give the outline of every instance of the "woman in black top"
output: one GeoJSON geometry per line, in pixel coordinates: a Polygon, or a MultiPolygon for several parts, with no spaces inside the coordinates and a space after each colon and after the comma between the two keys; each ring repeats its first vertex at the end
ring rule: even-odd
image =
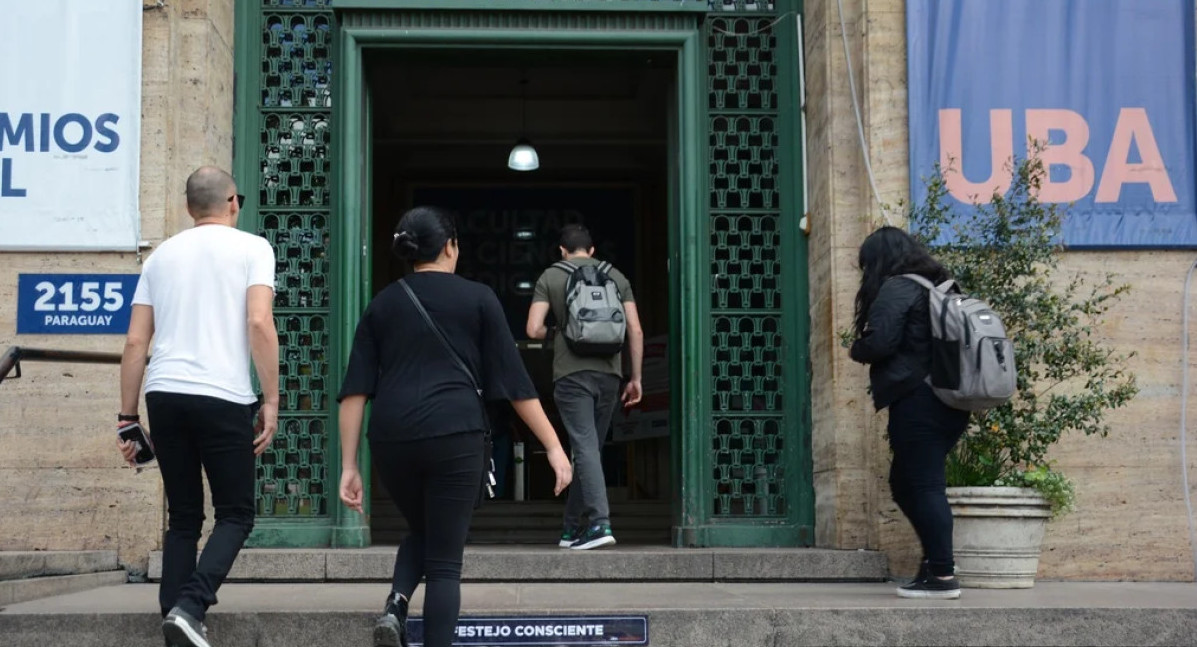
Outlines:
{"type": "MultiPolygon", "coordinates": [[[[368,433],[375,472],[409,524],[412,533],[403,540],[396,558],[392,590],[375,631],[375,646],[406,646],[407,603],[421,579],[425,577],[424,636],[425,647],[449,647],[460,610],[460,575],[466,535],[483,478],[485,416],[470,376],[457,364],[421,315],[401,283],[388,286],[372,300],[359,322],[345,378],[338,398],[342,457],[341,499],[351,509],[362,511],[362,481],[356,460],[366,399],[374,400],[368,433]]],[[[393,249],[400,257],[414,262],[414,272],[404,279],[477,380],[487,400],[507,400],[547,450],[559,494],[572,481],[571,465],[544,411],[520,357],[503,310],[492,289],[454,274],[459,254],[453,217],[439,209],[423,207],[406,212],[395,231],[393,249]]]]}
{"type": "Polygon", "coordinates": [[[925,555],[917,578],[897,591],[901,597],[954,599],[960,596],[959,584],[955,578],[952,545],[953,518],[946,496],[945,459],[967,427],[969,413],[949,407],[940,401],[925,380],[931,369],[931,330],[927,289],[900,274],[918,274],[937,284],[948,279],[948,273],[921,245],[901,229],[885,226],[867,237],[859,250],[859,265],[863,274],[855,305],[855,341],[851,349],[852,360],[870,365],[870,384],[876,410],[889,407],[888,436],[893,458],[889,480],[894,501],[914,526],[925,555]]]}

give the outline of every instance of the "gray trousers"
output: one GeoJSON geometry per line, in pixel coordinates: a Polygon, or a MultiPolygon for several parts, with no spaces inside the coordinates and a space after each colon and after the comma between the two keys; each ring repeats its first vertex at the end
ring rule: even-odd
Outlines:
{"type": "Polygon", "coordinates": [[[573,482],[568,491],[563,523],[568,527],[580,526],[582,517],[586,516],[590,525],[609,523],[609,507],[601,461],[601,454],[619,397],[620,378],[614,375],[593,371],[581,371],[557,380],[554,386],[554,400],[570,439],[574,473],[573,482]]]}

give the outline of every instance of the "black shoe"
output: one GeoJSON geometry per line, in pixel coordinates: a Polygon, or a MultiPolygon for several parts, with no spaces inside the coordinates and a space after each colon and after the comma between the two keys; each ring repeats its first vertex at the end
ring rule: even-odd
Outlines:
{"type": "Polygon", "coordinates": [[[942,579],[929,573],[916,579],[911,583],[898,588],[897,593],[899,597],[917,599],[942,599],[947,600],[960,598],[961,592],[959,582],[955,577],[948,579],[942,579]]]}
{"type": "Polygon", "coordinates": [[[378,619],[374,631],[374,647],[408,647],[407,632],[408,600],[397,593],[392,593],[387,602],[383,616],[378,619]]]}
{"type": "Polygon", "coordinates": [[[207,639],[207,628],[199,621],[178,607],[174,607],[168,614],[162,624],[162,630],[167,644],[179,647],[211,647],[207,639]]]}
{"type": "Polygon", "coordinates": [[[571,544],[570,549],[575,550],[588,550],[605,546],[614,545],[616,541],[611,530],[610,524],[606,523],[591,526],[571,544]]]}

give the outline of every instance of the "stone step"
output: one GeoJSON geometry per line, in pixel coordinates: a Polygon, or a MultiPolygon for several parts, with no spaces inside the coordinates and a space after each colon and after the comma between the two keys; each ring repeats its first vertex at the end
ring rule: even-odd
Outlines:
{"type": "MultiPolygon", "coordinates": [[[[536,544],[550,541],[560,533],[562,524],[562,503],[558,501],[489,501],[473,513],[469,532],[470,544],[536,544]]],[[[649,501],[611,501],[611,517],[616,520],[614,530],[619,540],[639,544],[669,545],[673,526],[669,503],[649,501]]],[[[407,533],[407,522],[393,505],[376,503],[371,514],[372,537],[375,544],[398,544],[407,533]]]]}
{"type": "Polygon", "coordinates": [[[68,575],[114,571],[120,568],[116,551],[0,551],[0,581],[43,576],[68,575]]]}
{"type": "MultiPolygon", "coordinates": [[[[889,575],[886,557],[880,552],[813,549],[676,549],[664,547],[619,547],[590,551],[574,551],[554,547],[506,546],[469,546],[463,564],[463,582],[608,582],[612,581],[675,582],[775,581],[780,582],[881,582],[889,575]]],[[[383,582],[391,579],[396,547],[373,547],[365,549],[249,549],[241,551],[230,575],[230,581],[257,582],[383,582]]],[[[162,572],[161,552],[150,555],[149,578],[157,582],[162,572]]]]}
{"type": "MultiPolygon", "coordinates": [[[[463,618],[639,616],[647,618],[649,645],[656,647],[732,647],[828,645],[1197,645],[1197,588],[1190,583],[1040,583],[1034,589],[1015,591],[966,590],[961,600],[936,602],[896,598],[892,584],[703,583],[505,584],[465,584],[462,591],[463,618]]],[[[371,627],[389,587],[384,584],[230,584],[220,589],[220,602],[207,617],[213,643],[224,646],[290,647],[297,644],[325,647],[358,647],[369,643],[371,627]]],[[[79,647],[159,647],[161,643],[156,586],[131,584],[14,605],[0,611],[0,631],[5,647],[44,647],[51,644],[79,647]]],[[[423,608],[420,590],[412,601],[414,611],[423,608]]]]}
{"type": "Polygon", "coordinates": [[[42,598],[62,595],[122,584],[127,581],[127,573],[122,570],[116,571],[87,573],[75,575],[45,576],[14,580],[0,581],[0,607],[42,598]]]}

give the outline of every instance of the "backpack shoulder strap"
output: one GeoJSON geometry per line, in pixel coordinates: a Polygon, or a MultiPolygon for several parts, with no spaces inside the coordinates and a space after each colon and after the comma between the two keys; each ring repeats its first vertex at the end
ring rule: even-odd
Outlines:
{"type": "Polygon", "coordinates": [[[914,274],[903,274],[899,277],[905,278],[914,282],[929,290],[936,291],[936,287],[931,281],[920,275],[914,274]]]}
{"type": "Polygon", "coordinates": [[[615,286],[615,290],[620,302],[623,303],[623,297],[622,292],[619,288],[618,283],[610,276],[611,271],[615,269],[612,263],[605,261],[599,264],[598,271],[609,281],[615,286]]]}
{"type": "Polygon", "coordinates": [[[574,264],[567,261],[562,260],[554,263],[551,267],[565,271],[567,274],[571,274],[578,269],[578,266],[574,264]]]}

